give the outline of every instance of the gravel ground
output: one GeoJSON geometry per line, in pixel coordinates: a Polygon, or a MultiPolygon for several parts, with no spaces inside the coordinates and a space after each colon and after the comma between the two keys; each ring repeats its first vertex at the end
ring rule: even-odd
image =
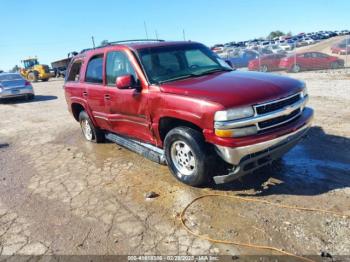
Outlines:
{"type": "MultiPolygon", "coordinates": [[[[181,226],[178,217],[183,208],[195,197],[209,193],[220,193],[245,196],[268,200],[277,203],[332,210],[350,215],[350,110],[350,72],[343,70],[299,73],[291,76],[306,81],[310,95],[310,106],[315,109],[315,121],[308,137],[273,166],[257,172],[231,184],[199,189],[187,187],[176,181],[165,166],[161,166],[112,143],[96,144],[85,142],[81,134],[79,125],[67,111],[62,88],[63,82],[58,80],[34,84],[36,99],[31,102],[16,100],[0,102],[0,255],[22,254],[33,255],[53,254],[60,255],[154,254],[171,255],[224,254],[239,256],[244,254],[255,255],[271,254],[269,252],[230,245],[212,243],[189,235],[181,226]],[[145,193],[153,191],[160,196],[146,200],[145,193]]],[[[350,255],[350,220],[326,214],[304,212],[272,207],[264,204],[233,201],[227,198],[220,197],[202,199],[193,205],[186,214],[186,223],[194,230],[218,239],[227,239],[277,247],[301,255],[319,255],[324,252],[334,255],[350,255]]]]}

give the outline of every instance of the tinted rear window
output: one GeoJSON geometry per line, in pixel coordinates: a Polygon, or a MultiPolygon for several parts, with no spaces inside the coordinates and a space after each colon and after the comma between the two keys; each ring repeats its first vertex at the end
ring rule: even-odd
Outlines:
{"type": "Polygon", "coordinates": [[[18,74],[4,74],[0,75],[0,81],[5,81],[18,80],[22,80],[23,78],[18,74]]]}
{"type": "Polygon", "coordinates": [[[85,80],[87,82],[93,83],[97,83],[102,84],[103,82],[103,56],[94,56],[89,62],[87,69],[85,80]]]}

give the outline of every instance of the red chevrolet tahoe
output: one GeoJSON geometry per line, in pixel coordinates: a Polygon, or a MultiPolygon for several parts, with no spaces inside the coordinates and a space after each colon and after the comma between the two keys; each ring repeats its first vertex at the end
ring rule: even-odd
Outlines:
{"type": "Polygon", "coordinates": [[[64,86],[68,108],[81,126],[83,134],[88,141],[99,142],[108,139],[159,163],[167,164],[172,173],[178,180],[193,186],[201,186],[213,180],[217,183],[223,183],[231,181],[279,158],[292,147],[305,135],[311,124],[313,110],[306,107],[308,96],[305,84],[298,80],[271,74],[235,71],[203,44],[192,42],[180,42],[148,41],[124,41],[111,43],[106,46],[84,51],[72,59],[64,86]],[[225,172],[220,171],[224,165],[225,172]]]}

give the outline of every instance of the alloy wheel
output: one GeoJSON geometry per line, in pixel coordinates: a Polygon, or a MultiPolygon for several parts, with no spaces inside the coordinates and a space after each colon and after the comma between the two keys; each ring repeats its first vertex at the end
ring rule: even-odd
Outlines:
{"type": "Polygon", "coordinates": [[[195,172],[196,168],[196,161],[195,156],[190,146],[183,141],[178,140],[174,142],[171,147],[171,157],[172,161],[176,168],[182,175],[186,175],[187,176],[191,175],[195,172]]]}

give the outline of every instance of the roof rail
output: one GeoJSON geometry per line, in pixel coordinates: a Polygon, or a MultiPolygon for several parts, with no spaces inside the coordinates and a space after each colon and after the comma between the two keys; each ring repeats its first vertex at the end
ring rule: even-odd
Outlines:
{"type": "Polygon", "coordinates": [[[98,46],[94,48],[88,48],[81,50],[79,54],[81,54],[91,50],[102,48],[108,46],[120,44],[124,43],[141,42],[163,42],[166,40],[158,39],[135,39],[133,40],[125,40],[109,42],[104,45],[98,46]]]}
{"type": "Polygon", "coordinates": [[[134,39],[132,40],[124,40],[118,41],[108,42],[108,45],[112,45],[121,43],[134,42],[163,42],[166,40],[158,39],[134,39]]]}

